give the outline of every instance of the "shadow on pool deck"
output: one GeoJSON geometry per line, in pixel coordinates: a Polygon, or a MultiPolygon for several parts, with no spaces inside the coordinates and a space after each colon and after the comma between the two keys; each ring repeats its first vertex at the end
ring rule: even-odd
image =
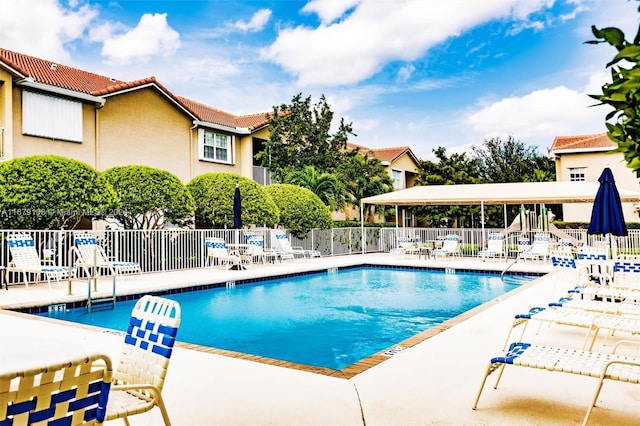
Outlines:
{"type": "MultiPolygon", "coordinates": [[[[470,425],[563,425],[580,423],[596,385],[596,379],[523,368],[507,370],[497,391],[487,385],[476,412],[471,407],[490,357],[499,355],[514,314],[524,312],[534,305],[543,305],[565,293],[567,283],[559,283],[550,275],[482,306],[466,317],[457,319],[440,332],[421,342],[348,379],[318,374],[180,347],[176,348],[163,393],[173,425],[249,425],[262,424],[285,425],[417,425],[431,424],[470,425]]],[[[506,265],[499,262],[478,262],[474,259],[450,260],[437,262],[418,260],[414,257],[384,254],[315,259],[242,271],[203,270],[128,276],[118,281],[119,294],[135,294],[229,280],[300,272],[306,270],[365,263],[378,264],[446,266],[468,269],[502,269],[506,265]]],[[[55,321],[39,319],[0,311],[0,339],[18,335],[34,338],[58,336],[62,344],[68,340],[106,353],[116,360],[119,354],[122,335],[95,329],[65,326],[55,321]]],[[[637,424],[640,413],[637,402],[638,389],[628,384],[606,382],[589,424],[637,424]]],[[[86,282],[73,284],[73,295],[68,297],[66,286],[49,291],[45,283],[30,288],[14,287],[0,293],[0,305],[14,307],[82,300],[86,292],[86,282]]],[[[527,331],[525,340],[574,347],[581,347],[585,330],[561,326],[542,329],[536,336],[534,326],[527,331]]],[[[132,425],[161,425],[160,413],[155,411],[130,418],[132,425]]],[[[551,271],[550,265],[529,264],[517,266],[535,272],[551,271]]],[[[599,345],[597,350],[610,350],[610,346],[599,345]]]]}

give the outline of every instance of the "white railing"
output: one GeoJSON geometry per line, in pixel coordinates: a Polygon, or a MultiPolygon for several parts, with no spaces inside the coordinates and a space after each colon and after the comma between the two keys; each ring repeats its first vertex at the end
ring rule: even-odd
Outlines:
{"type": "MultiPolygon", "coordinates": [[[[115,260],[136,262],[140,264],[143,272],[162,272],[200,268],[204,266],[205,242],[206,237],[221,237],[231,244],[244,243],[244,233],[252,232],[263,236],[266,248],[270,248],[270,229],[238,230],[225,230],[215,229],[201,230],[179,229],[157,230],[118,230],[92,231],[109,257],[115,260]]],[[[364,251],[362,245],[362,227],[312,230],[303,240],[290,235],[292,245],[319,251],[324,256],[335,256],[366,253],[387,252],[397,247],[398,238],[409,237],[422,242],[439,240],[449,233],[461,236],[461,253],[467,256],[475,256],[490,232],[501,232],[501,229],[449,228],[385,228],[365,227],[364,251]]],[[[73,231],[31,230],[0,230],[0,266],[8,266],[10,256],[6,241],[9,234],[16,232],[27,232],[33,236],[38,251],[44,259],[56,265],[69,266],[70,247],[73,242],[73,231]]],[[[619,253],[640,254],[640,230],[629,230],[628,237],[612,237],[613,244],[619,253]]],[[[569,235],[584,244],[591,245],[605,244],[605,237],[587,235],[585,230],[563,230],[569,235]]],[[[509,257],[517,256],[516,238],[523,233],[511,233],[505,238],[509,257]]],[[[551,235],[557,241],[558,237],[551,235]]]]}

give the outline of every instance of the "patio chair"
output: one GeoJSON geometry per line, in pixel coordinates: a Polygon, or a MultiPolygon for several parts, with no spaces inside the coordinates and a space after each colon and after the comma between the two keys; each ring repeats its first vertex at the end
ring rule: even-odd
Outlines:
{"type": "Polygon", "coordinates": [[[271,241],[272,249],[278,252],[281,257],[284,253],[285,258],[295,258],[295,256],[308,258],[321,257],[321,252],[317,250],[305,249],[300,246],[292,246],[285,230],[271,230],[271,241]]]}
{"type": "Polygon", "coordinates": [[[483,249],[478,252],[478,257],[481,257],[484,262],[488,256],[495,259],[499,258],[504,257],[505,254],[503,244],[504,244],[505,236],[500,233],[489,233],[487,240],[487,247],[483,249]]]}
{"type": "Polygon", "coordinates": [[[210,267],[219,266],[223,268],[226,267],[233,267],[241,264],[242,259],[239,254],[229,252],[225,239],[220,238],[210,237],[205,239],[206,254],[205,265],[210,267]]]}
{"type": "Polygon", "coordinates": [[[630,260],[620,259],[613,262],[613,276],[603,274],[602,283],[607,283],[597,286],[578,286],[570,291],[570,295],[579,297],[583,299],[597,299],[634,302],[640,302],[640,259],[629,257],[630,260]]]}
{"type": "Polygon", "coordinates": [[[442,247],[438,248],[434,248],[431,252],[431,255],[436,258],[439,256],[447,257],[449,255],[453,257],[461,255],[459,248],[460,238],[458,235],[450,234],[446,235],[443,241],[442,247]]]}
{"type": "Polygon", "coordinates": [[[255,235],[246,239],[247,243],[249,247],[247,254],[250,258],[251,263],[257,260],[266,265],[267,259],[270,263],[274,263],[278,256],[276,252],[270,251],[264,249],[264,239],[260,236],[255,235]]]}
{"type": "Polygon", "coordinates": [[[170,420],[162,396],[162,391],[181,317],[180,305],[176,302],[168,299],[145,294],[134,306],[118,364],[113,376],[113,382],[107,408],[106,420],[121,418],[129,425],[127,417],[149,411],[157,406],[160,410],[165,424],[169,426],[170,420]]]}
{"type": "Polygon", "coordinates": [[[75,261],[78,266],[82,268],[89,277],[92,270],[97,269],[109,271],[111,275],[121,275],[127,273],[141,273],[141,268],[139,263],[126,261],[110,260],[107,256],[102,246],[98,244],[98,240],[93,234],[87,233],[74,234],[74,245],[72,251],[75,256],[75,261]]]}
{"type": "Polygon", "coordinates": [[[495,386],[496,390],[506,365],[536,368],[553,372],[568,373],[597,378],[598,382],[594,395],[590,402],[583,420],[582,425],[586,425],[596,403],[605,380],[619,381],[636,384],[640,383],[640,358],[620,355],[616,353],[621,344],[639,345],[640,342],[618,342],[612,353],[603,353],[518,342],[512,343],[505,355],[491,358],[472,408],[476,410],[488,376],[495,371],[499,371],[495,386]]]}
{"type": "MultiPolygon", "coordinates": [[[[29,425],[33,424],[62,425],[92,425],[103,423],[112,380],[112,364],[108,356],[100,354],[91,354],[82,357],[49,364],[45,362],[35,368],[19,371],[3,372],[0,376],[0,425],[29,425]]],[[[43,353],[43,361],[47,357],[43,353]]]]}
{"type": "Polygon", "coordinates": [[[16,233],[8,236],[7,239],[9,251],[11,255],[11,260],[6,269],[6,273],[13,272],[22,273],[25,286],[27,289],[29,285],[28,274],[35,274],[37,283],[42,274],[46,279],[49,287],[51,290],[51,280],[54,279],[59,283],[61,279],[69,278],[69,267],[51,265],[49,261],[43,262],[35,247],[34,239],[29,234],[23,233],[16,233]]]}
{"type": "Polygon", "coordinates": [[[398,238],[398,252],[405,254],[419,254],[419,247],[417,243],[418,242],[411,238],[398,238]]]}
{"type": "Polygon", "coordinates": [[[612,274],[608,267],[607,255],[605,249],[601,247],[585,246],[579,248],[577,255],[578,262],[582,267],[586,269],[588,274],[595,283],[604,284],[607,277],[610,277],[612,274]]]}
{"type": "Polygon", "coordinates": [[[520,257],[525,261],[530,260],[540,260],[544,262],[548,259],[549,251],[550,237],[548,233],[538,233],[534,235],[534,239],[530,249],[520,253],[520,257]]]}

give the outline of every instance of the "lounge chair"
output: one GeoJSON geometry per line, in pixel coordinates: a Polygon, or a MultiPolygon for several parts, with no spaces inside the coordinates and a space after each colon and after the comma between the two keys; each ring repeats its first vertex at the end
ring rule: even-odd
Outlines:
{"type": "Polygon", "coordinates": [[[629,302],[640,302],[640,260],[634,259],[629,260],[621,259],[613,262],[613,277],[605,276],[601,281],[609,285],[589,286],[578,286],[570,291],[570,296],[586,299],[599,299],[620,301],[625,300],[629,302]]]}
{"type": "Polygon", "coordinates": [[[602,312],[592,310],[578,309],[574,307],[563,306],[552,302],[549,307],[535,307],[530,309],[527,314],[516,314],[504,346],[510,341],[511,335],[517,326],[522,326],[520,340],[522,339],[527,326],[530,321],[565,326],[581,327],[587,329],[582,348],[592,349],[600,330],[607,330],[612,333],[623,332],[634,334],[640,334],[640,317],[630,309],[626,310],[619,309],[613,313],[610,306],[602,306],[602,312]]]}
{"type": "Polygon", "coordinates": [[[308,250],[298,246],[292,246],[290,241],[285,231],[275,229],[277,230],[271,230],[271,241],[272,249],[279,253],[282,259],[291,259],[297,256],[306,258],[321,257],[320,251],[316,250],[308,250]]]}
{"type": "Polygon", "coordinates": [[[139,263],[126,261],[110,260],[106,254],[102,246],[98,244],[97,238],[93,234],[87,233],[82,233],[78,234],[74,234],[74,246],[72,251],[75,255],[75,261],[77,266],[83,269],[89,277],[94,269],[108,270],[112,276],[113,274],[121,275],[127,273],[141,273],[141,268],[139,263]]]}
{"type": "Polygon", "coordinates": [[[534,235],[534,239],[530,249],[520,253],[520,257],[524,260],[540,260],[544,262],[548,259],[549,251],[550,237],[548,233],[538,233],[534,235]]]}
{"type": "Polygon", "coordinates": [[[414,239],[402,237],[398,239],[398,244],[396,249],[392,250],[392,252],[400,254],[418,254],[420,249],[417,243],[414,239]]]}
{"type": "Polygon", "coordinates": [[[22,273],[24,282],[26,289],[29,285],[28,274],[35,274],[37,282],[42,274],[46,279],[49,287],[51,290],[51,280],[54,279],[59,283],[61,279],[69,278],[69,267],[50,265],[48,260],[44,265],[36,249],[34,240],[29,234],[23,233],[15,233],[7,237],[9,251],[11,255],[11,260],[6,269],[7,273],[12,272],[22,273]]]}
{"type": "Polygon", "coordinates": [[[436,258],[439,256],[447,257],[449,255],[453,257],[461,255],[459,248],[460,237],[458,235],[450,234],[451,235],[446,235],[443,241],[442,247],[439,248],[435,248],[431,251],[431,255],[436,258]]]}
{"type": "Polygon", "coordinates": [[[278,257],[277,253],[272,251],[268,251],[264,249],[264,239],[260,236],[255,235],[246,239],[247,243],[249,246],[247,253],[247,255],[252,263],[255,261],[259,261],[266,265],[268,259],[270,263],[273,263],[278,257]]]}
{"type": "Polygon", "coordinates": [[[504,244],[505,236],[500,233],[489,233],[487,241],[487,247],[483,249],[478,252],[478,257],[481,257],[484,262],[487,257],[492,258],[499,258],[504,257],[505,254],[503,244],[504,244]]]}
{"type": "Polygon", "coordinates": [[[495,371],[500,371],[494,388],[497,388],[506,365],[536,368],[552,372],[568,373],[591,377],[598,378],[598,384],[583,419],[582,425],[586,425],[597,400],[605,380],[622,381],[636,384],[640,383],[640,358],[620,355],[615,352],[624,344],[640,345],[640,342],[620,342],[614,348],[613,353],[603,353],[518,342],[513,342],[503,356],[494,357],[490,361],[472,408],[476,409],[488,376],[495,371]]]}
{"type": "Polygon", "coordinates": [[[180,306],[176,301],[149,295],[144,295],[134,306],[118,364],[113,376],[113,382],[107,408],[106,421],[122,417],[129,424],[127,417],[149,411],[157,406],[160,410],[165,424],[169,426],[170,420],[162,396],[163,387],[181,317],[180,306]]]}
{"type": "Polygon", "coordinates": [[[205,265],[211,267],[215,266],[226,267],[233,267],[241,264],[242,260],[239,254],[229,252],[227,245],[224,239],[220,238],[211,237],[205,239],[206,254],[205,265]]]}
{"type": "Polygon", "coordinates": [[[11,425],[44,424],[51,425],[103,424],[112,378],[112,364],[108,356],[100,354],[92,354],[47,364],[44,351],[41,365],[27,370],[5,372],[0,373],[0,425],[11,425]]]}

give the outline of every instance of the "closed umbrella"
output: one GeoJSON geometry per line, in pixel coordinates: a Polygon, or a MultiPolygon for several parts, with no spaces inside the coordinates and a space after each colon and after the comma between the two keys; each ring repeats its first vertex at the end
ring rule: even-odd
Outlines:
{"type": "Polygon", "coordinates": [[[234,213],[234,228],[238,229],[242,228],[242,206],[241,195],[240,191],[239,184],[236,185],[234,196],[234,203],[233,207],[234,213]]]}
{"type": "Polygon", "coordinates": [[[606,166],[599,178],[600,185],[595,198],[592,211],[591,220],[586,234],[606,236],[609,241],[611,235],[620,236],[627,236],[627,230],[620,198],[611,169],[606,166]]]}

